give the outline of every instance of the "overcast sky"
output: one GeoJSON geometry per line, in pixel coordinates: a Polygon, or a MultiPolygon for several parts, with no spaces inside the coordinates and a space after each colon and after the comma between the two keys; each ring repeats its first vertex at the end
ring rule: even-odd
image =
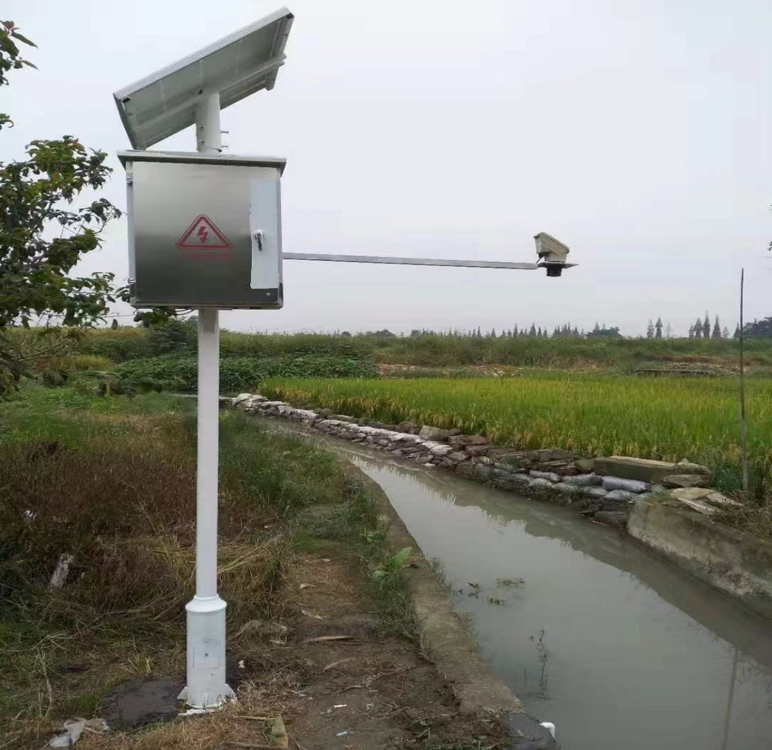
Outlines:
{"type": "MultiPolygon", "coordinates": [[[[282,186],[284,250],[533,261],[533,234],[545,230],[568,244],[577,267],[556,280],[534,272],[285,263],[285,307],[282,311],[223,312],[223,325],[240,330],[335,330],[504,327],[533,322],[550,327],[568,321],[590,329],[596,321],[620,326],[626,335],[642,335],[649,318],[663,317],[681,335],[706,310],[735,328],[740,268],[746,267],[746,317],[772,316],[772,259],[765,249],[772,235],[771,105],[772,63],[772,1],[763,0],[478,0],[293,0],[294,24],[275,89],[245,100],[222,112],[229,153],[287,156],[288,162],[282,186]]],[[[129,3],[100,0],[4,0],[2,12],[40,46],[27,55],[40,69],[15,72],[0,101],[17,126],[0,134],[0,160],[20,157],[28,140],[75,134],[88,146],[108,151],[115,174],[105,193],[118,206],[125,207],[124,173],[114,153],[129,147],[111,93],[264,15],[280,5],[252,0],[133,0],[129,3]]],[[[122,219],[108,230],[105,247],[80,264],[81,272],[113,270],[122,281],[127,275],[126,224],[122,219]]],[[[195,150],[192,127],[153,148],[195,150]]]]}

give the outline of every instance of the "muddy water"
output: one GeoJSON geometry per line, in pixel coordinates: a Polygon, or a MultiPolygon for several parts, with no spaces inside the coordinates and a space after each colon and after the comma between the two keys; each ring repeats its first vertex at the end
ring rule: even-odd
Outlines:
{"type": "MultiPolygon", "coordinates": [[[[558,737],[568,750],[753,750],[772,747],[772,627],[614,531],[586,521],[569,510],[524,499],[333,438],[311,433],[312,438],[348,457],[381,486],[427,557],[437,561],[453,591],[456,609],[469,616],[483,654],[503,681],[523,700],[531,714],[557,725],[558,737]]],[[[269,429],[298,432],[303,428],[272,421],[269,429]]]]}

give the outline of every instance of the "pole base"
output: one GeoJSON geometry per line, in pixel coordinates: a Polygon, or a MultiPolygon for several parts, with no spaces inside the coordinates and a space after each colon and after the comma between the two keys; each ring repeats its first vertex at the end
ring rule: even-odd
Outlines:
{"type": "Polygon", "coordinates": [[[186,605],[187,617],[187,684],[178,697],[190,707],[196,709],[215,709],[223,706],[227,700],[236,696],[226,682],[225,641],[226,626],[225,619],[226,603],[218,595],[211,597],[195,597],[186,605]]]}

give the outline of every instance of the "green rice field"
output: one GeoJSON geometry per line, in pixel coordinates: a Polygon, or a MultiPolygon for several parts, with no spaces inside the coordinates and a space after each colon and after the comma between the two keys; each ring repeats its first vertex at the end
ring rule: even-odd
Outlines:
{"type": "MultiPolygon", "coordinates": [[[[327,407],[338,412],[394,424],[406,420],[487,435],[494,443],[526,449],[560,447],[584,456],[623,455],[677,461],[684,458],[706,464],[716,471],[716,484],[726,490],[740,489],[740,442],[738,381],[735,377],[707,378],[618,376],[569,372],[527,374],[512,378],[371,380],[275,379],[264,382],[261,391],[267,396],[284,400],[298,406],[327,407]]],[[[753,488],[759,493],[772,491],[772,380],[750,380],[747,385],[748,437],[753,488]]]]}

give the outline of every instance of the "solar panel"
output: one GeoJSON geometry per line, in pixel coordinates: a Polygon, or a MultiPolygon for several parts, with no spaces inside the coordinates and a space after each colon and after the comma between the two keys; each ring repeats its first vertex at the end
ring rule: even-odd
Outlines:
{"type": "Polygon", "coordinates": [[[263,89],[273,89],[278,72],[286,57],[284,50],[293,20],[293,14],[284,7],[256,22],[114,93],[114,97],[123,123],[133,148],[143,150],[195,123],[196,104],[200,97],[219,92],[221,109],[263,89]]]}

